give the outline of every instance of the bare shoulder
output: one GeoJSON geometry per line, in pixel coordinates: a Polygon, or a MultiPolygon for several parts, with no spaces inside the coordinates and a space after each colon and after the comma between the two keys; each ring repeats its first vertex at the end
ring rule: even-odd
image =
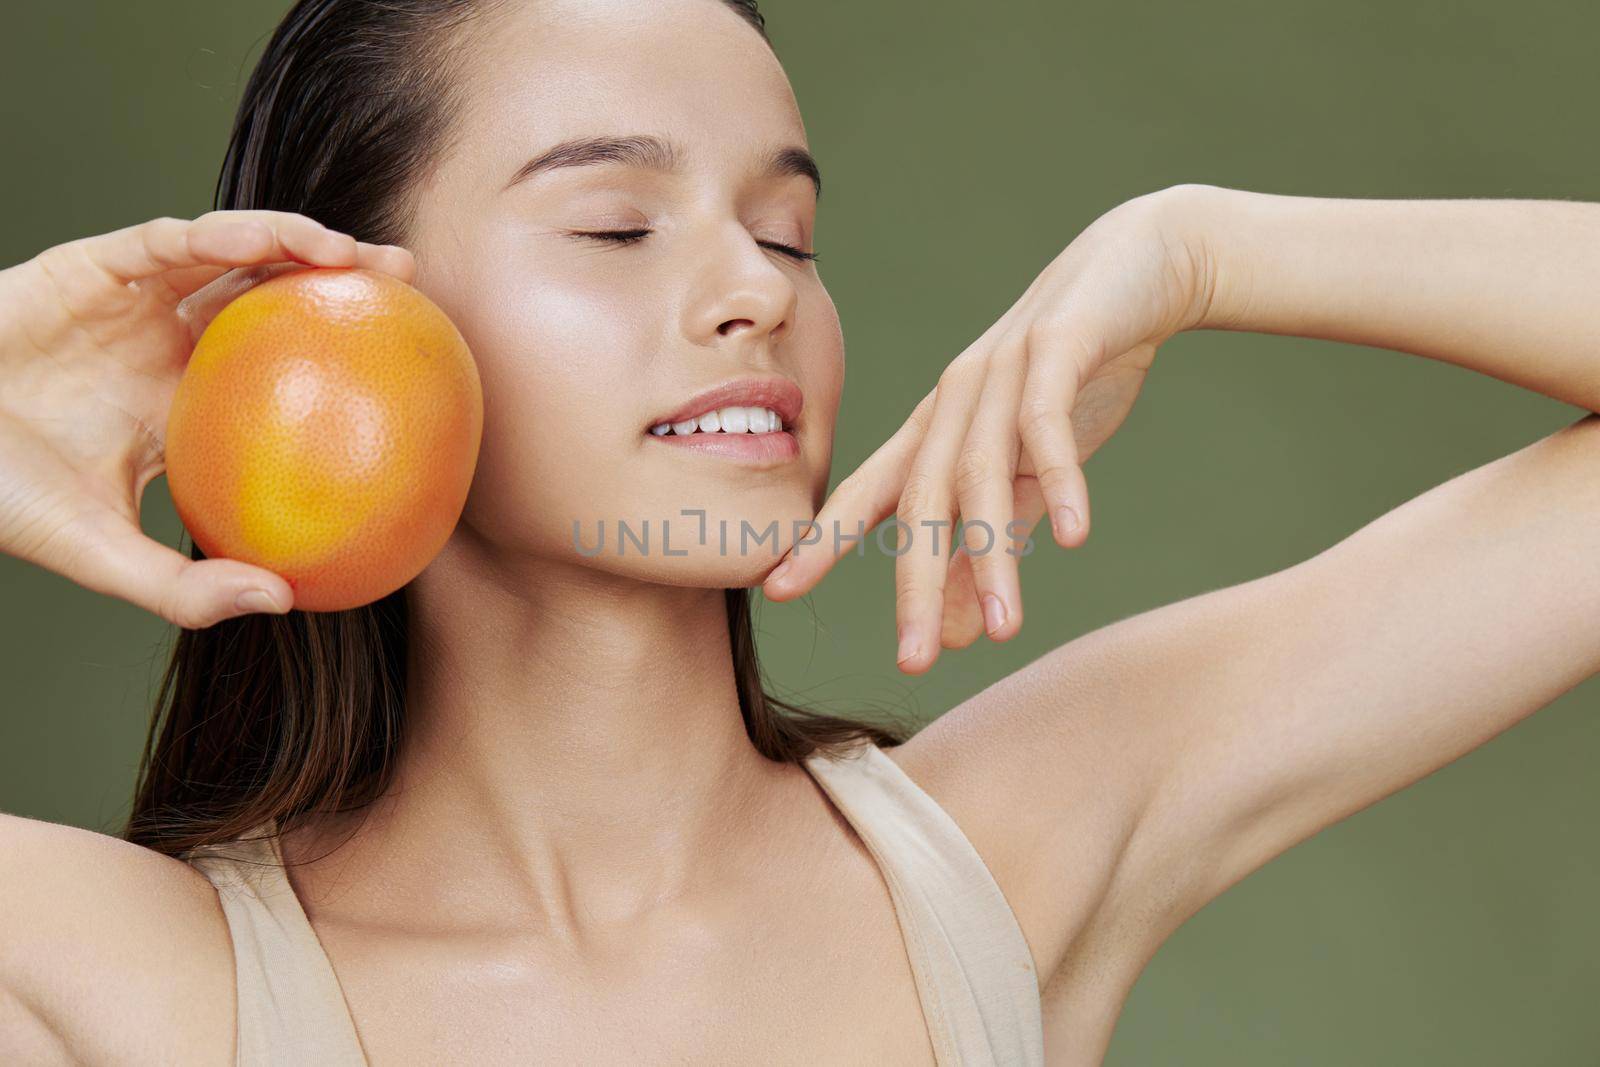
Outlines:
{"type": "MultiPolygon", "coordinates": [[[[1055,837],[1069,836],[1076,863],[1058,867],[1038,862],[1057,845],[1046,844],[1038,818],[1018,817],[1016,798],[1026,787],[1002,779],[1006,741],[990,741],[988,734],[1005,729],[1006,713],[996,706],[1008,690],[1037,679],[1039,669],[1003,678],[1000,690],[957,706],[902,745],[885,750],[915,782],[949,813],[984,861],[1006,899],[1029,946],[1040,983],[1041,1012],[1047,1058],[1051,1062],[1095,1063],[1103,1059],[1122,1007],[1150,953],[1144,943],[1103,920],[1104,906],[1117,878],[1119,854],[1131,832],[1132,817],[1117,796],[1115,763],[1097,766],[1087,758],[1059,777],[1060,794],[1074,796],[1081,818],[1055,826],[1055,837]],[[989,707],[997,708],[997,715],[974,725],[989,707]]],[[[1008,773],[1030,774],[1023,765],[1008,773]]]]}
{"type": "MultiPolygon", "coordinates": [[[[1154,609],[1093,630],[1047,652],[947,711],[901,745],[885,751],[951,816],[989,867],[1033,953],[1049,1030],[1054,1018],[1088,1059],[1107,1037],[1134,982],[1161,940],[1159,916],[1145,914],[1148,896],[1128,893],[1129,882],[1144,877],[1144,867],[1128,862],[1161,761],[1152,758],[1166,701],[1194,677],[1206,646],[1192,639],[1198,600],[1154,609]]],[[[1239,603],[1263,592],[1235,587],[1225,597],[1239,603]]],[[[1237,622],[1241,611],[1224,612],[1237,622]]]]}
{"type": "Polygon", "coordinates": [[[1007,901],[1030,948],[1041,984],[1048,984],[1068,956],[1082,953],[1091,922],[1109,891],[1117,859],[1135,821],[1127,768],[1108,747],[1108,738],[1096,734],[1094,708],[1110,703],[1107,695],[1093,693],[1094,679],[1115,672],[1108,664],[1097,670],[1080,658],[1078,670],[1066,671],[1060,648],[999,681],[941,715],[903,744],[884,751],[955,820],[984,862],[1007,901]],[[1020,802],[1043,792],[1050,794],[1053,812],[1072,811],[1071,818],[1049,820],[1050,850],[1072,854],[1072,864],[1041,864],[1046,813],[1018,810],[1020,802]],[[1066,687],[1079,686],[1077,729],[1063,729],[1060,714],[1049,724],[1031,720],[1038,708],[1074,703],[1066,687]],[[1032,780],[1044,768],[1049,768],[1049,786],[1032,780]],[[1055,696],[1047,701],[1038,698],[1038,689],[1048,688],[1055,696]]]}
{"type": "Polygon", "coordinates": [[[1046,1050],[1052,1062],[1099,1062],[1128,994],[1150,954],[1149,944],[1106,918],[1106,905],[1121,877],[1118,868],[1138,817],[1130,761],[1117,757],[1115,735],[1105,722],[1117,698],[1113,687],[1122,653],[1102,636],[1088,635],[1027,665],[941,715],[906,742],[885,752],[953,818],[985,863],[1007,901],[1032,954],[1039,983],[1046,1050]],[[1040,707],[1074,707],[1049,722],[1036,721],[1040,707]]]}
{"type": "Polygon", "coordinates": [[[0,1062],[231,1063],[235,1011],[232,943],[217,893],[203,874],[181,861],[102,833],[41,821],[0,814],[0,1062]]]}

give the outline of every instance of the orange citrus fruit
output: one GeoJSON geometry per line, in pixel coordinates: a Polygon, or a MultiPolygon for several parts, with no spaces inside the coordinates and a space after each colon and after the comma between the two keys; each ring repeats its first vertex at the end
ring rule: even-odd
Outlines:
{"type": "Polygon", "coordinates": [[[175,508],[194,541],[208,557],[237,559],[277,572],[295,589],[295,609],[341,611],[378,600],[412,580],[444,546],[463,510],[480,447],[484,404],[477,367],[464,339],[445,313],[417,289],[390,275],[363,269],[310,268],[277,275],[249,289],[224,307],[198,340],[174,394],[167,423],[166,473],[175,508]]]}

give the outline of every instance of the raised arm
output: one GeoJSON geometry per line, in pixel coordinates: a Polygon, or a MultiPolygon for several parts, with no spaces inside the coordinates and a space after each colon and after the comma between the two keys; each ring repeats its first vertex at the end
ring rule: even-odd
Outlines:
{"type": "MultiPolygon", "coordinates": [[[[1433,489],[1297,566],[1124,619],[1067,643],[952,709],[895,752],[899,762],[953,814],[991,864],[1028,937],[1069,1042],[1098,1042],[1147,959],[1186,917],[1269,858],[1487,741],[1600,669],[1600,416],[1592,416],[1433,489]]],[[[1193,317],[1176,316],[1176,327],[1267,331],[1352,341],[1444,359],[1591,409],[1600,407],[1600,206],[1567,202],[1318,200],[1186,186],[1158,194],[1117,230],[1150,233],[1173,253],[1160,277],[1192,269],[1193,317]]],[[[1049,335],[1061,351],[1152,354],[1167,328],[1130,328],[1110,277],[1140,260],[1104,238],[1089,258],[1112,266],[1057,285],[1049,335]]],[[[865,477],[851,491],[870,497],[865,477]]]]}
{"type": "MultiPolygon", "coordinates": [[[[293,593],[281,577],[235,559],[194,560],[146,536],[138,523],[143,491],[165,468],[163,435],[170,399],[201,330],[228,300],[270,273],[309,266],[381,268],[409,280],[415,266],[406,250],[365,244],[297,214],[230,210],[192,220],[160,219],[55,246],[0,273],[0,552],[49,569],[94,591],[123,598],[181,627],[198,629],[261,607],[235,601],[244,589],[265,588],[287,609],[293,593]]],[[[177,859],[90,831],[0,814],[0,1064],[224,1062],[233,1041],[233,961],[219,896],[202,874],[177,859]]]]}
{"type": "Polygon", "coordinates": [[[1353,342],[1431,357],[1464,366],[1592,411],[1600,407],[1600,203],[1547,200],[1374,200],[1292,197],[1201,187],[1181,190],[1195,207],[1176,211],[1175,227],[1195,227],[1182,239],[1205,251],[1213,278],[1207,311],[1199,327],[1297,335],[1353,342]]]}

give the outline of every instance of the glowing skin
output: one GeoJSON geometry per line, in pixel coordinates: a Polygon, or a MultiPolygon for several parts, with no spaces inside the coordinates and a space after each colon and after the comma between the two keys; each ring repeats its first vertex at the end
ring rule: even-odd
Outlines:
{"type": "MultiPolygon", "coordinates": [[[[760,759],[740,721],[722,588],[760,581],[772,558],[687,545],[688,555],[583,556],[570,523],[706,507],[708,521],[808,519],[824,488],[844,358],[837,318],[813,265],[786,258],[778,243],[810,251],[817,219],[808,182],[754,173],[771,148],[805,142],[787,80],[755,31],[717,0],[554,0],[504,3],[458,41],[465,98],[441,166],[418,192],[411,257],[267,211],[157,221],[58,247],[0,274],[0,549],[188,625],[211,625],[249,588],[288,598],[282,579],[234,560],[190,561],[136,529],[138,495],[158,468],[148,432],[197,323],[172,314],[177,299],[228,267],[279,261],[375,266],[412,278],[456,319],[478,355],[486,399],[485,449],[463,522],[408,593],[407,723],[394,789],[369,810],[312,825],[283,843],[294,882],[373,1062],[932,1063],[926,1027],[885,883],[873,859],[801,768],[760,759]],[[649,432],[739,374],[796,381],[804,395],[791,457],[770,463],[649,432]],[[609,167],[509,178],[554,142],[601,133],[670,136],[685,152],[678,176],[609,167]],[[654,230],[633,245],[590,244],[567,230],[654,230]]],[[[889,756],[953,818],[994,875],[1038,965],[1048,1063],[1101,1063],[1128,990],[1162,943],[1205,904],[1277,854],[1480,745],[1600,670],[1600,380],[1593,280],[1600,277],[1600,205],[1559,201],[1394,201],[1310,198],[1180,185],[1119,204],[1076,237],[999,320],[948,365],[910,418],[828,499],[823,519],[937,514],[1051,516],[1058,547],[1080,545],[1091,523],[1080,464],[1119,428],[1164,341],[1191,328],[1321,337],[1445,360],[1584,408],[1582,420],[1431,489],[1300,564],[1134,615],[1066,642],[942,714],[889,756]]],[[[43,1062],[70,1048],[96,1062],[220,1062],[233,1039],[233,954],[216,889],[182,860],[76,828],[0,816],[0,1061],[43,1062]]],[[[983,633],[977,592],[1006,602],[989,634],[1003,640],[1021,624],[1014,564],[972,564],[947,597],[909,552],[897,562],[895,606],[913,673],[983,633]]],[[[765,586],[785,600],[810,589],[835,560],[817,552],[765,586]]]]}
{"type": "Polygon", "coordinates": [[[792,541],[794,524],[813,518],[826,485],[845,350],[837,312],[815,266],[759,244],[762,240],[814,251],[818,199],[805,176],[759,177],[758,166],[773,148],[808,144],[798,108],[777,58],[739,17],[702,0],[677,3],[552,3],[519,9],[476,38],[458,144],[422,194],[415,227],[420,286],[449,311],[480,358],[487,400],[483,457],[464,523],[475,536],[518,556],[517,568],[564,566],[646,581],[709,587],[756,585],[792,541]],[[760,470],[661,447],[646,435],[652,418],[727,378],[777,373],[792,378],[805,394],[794,461],[760,470]],[[552,144],[599,134],[667,136],[685,150],[683,173],[673,176],[611,163],[546,171],[505,188],[520,166],[552,144]],[[571,524],[578,519],[590,544],[599,522],[619,519],[674,523],[673,556],[606,553],[575,559],[571,524]],[[675,536],[700,526],[683,508],[704,508],[709,527],[779,524],[784,541],[745,553],[675,536]],[[633,231],[655,231],[631,246],[569,236],[570,231],[633,231]]]}
{"type": "MultiPolygon", "coordinates": [[[[608,1060],[594,1042],[630,1040],[604,1021],[624,1012],[650,1034],[696,1040],[697,1023],[675,1007],[649,1008],[659,989],[724,1006],[727,1042],[798,1025],[860,1055],[862,1032],[881,1042],[881,1063],[928,1048],[925,1026],[882,878],[802,768],[768,763],[748,742],[738,706],[723,589],[758,584],[823,501],[845,365],[839,317],[815,266],[762,243],[816,251],[817,196],[808,177],[759,173],[772,150],[808,144],[791,86],[772,51],[736,13],[710,0],[511,4],[471,27],[465,44],[464,101],[449,153],[419,192],[412,236],[419,286],[457,322],[479,362],[485,400],[484,436],[475,481],[455,537],[410,588],[413,635],[407,737],[394,794],[375,807],[354,839],[326,860],[295,869],[295,883],[380,1062],[431,1048],[430,1020],[453,1019],[490,1049],[513,1047],[532,1017],[572,1019],[568,1057],[608,1060]],[[790,378],[803,392],[791,459],[759,463],[653,437],[650,426],[708,389],[744,375],[790,378]],[[608,164],[550,170],[507,185],[528,160],[572,137],[660,135],[684,151],[679,175],[608,164]],[[390,966],[364,931],[454,928],[465,922],[504,937],[516,951],[448,952],[420,995],[413,947],[400,936],[390,966]],[[581,554],[572,541],[575,518],[592,546],[597,522],[652,520],[652,552],[581,554]],[[779,523],[781,541],[721,553],[716,535],[697,545],[683,508],[703,508],[708,526],[779,523]],[[821,991],[813,1001],[784,984],[749,999],[750,945],[821,991]],[[861,952],[844,962],[825,948],[843,927],[861,928],[861,952]],[[485,967],[530,1008],[523,1013],[484,993],[485,967]],[[570,231],[654,231],[633,245],[571,237],[570,231]],[[656,525],[674,519],[673,556],[661,552],[656,525]],[[385,886],[384,893],[336,892],[344,885],[385,886]]],[[[285,844],[290,856],[320,856],[348,827],[332,823],[285,844]]]]}

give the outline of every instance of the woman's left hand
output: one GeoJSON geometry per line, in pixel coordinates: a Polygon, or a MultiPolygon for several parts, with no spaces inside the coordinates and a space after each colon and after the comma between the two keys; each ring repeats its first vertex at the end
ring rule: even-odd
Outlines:
{"type": "Polygon", "coordinates": [[[1001,641],[1017,633],[1023,620],[1016,555],[1047,510],[1055,540],[1063,547],[1081,546],[1089,531],[1088,493],[1080,465],[1123,423],[1162,342],[1205,321],[1213,280],[1209,257],[1186,220],[1207,193],[1206,187],[1178,186],[1124,202],[1092,223],[1046,268],[1005,315],[948,365],[902,427],[834,490],[816,519],[810,538],[795,545],[763,583],[770,600],[790,600],[810,590],[855,541],[837,542],[894,514],[903,525],[896,547],[896,603],[900,669],[921,674],[936,660],[940,647],[964,648],[984,632],[1001,641]],[[952,557],[950,549],[958,519],[964,544],[952,557]]]}

